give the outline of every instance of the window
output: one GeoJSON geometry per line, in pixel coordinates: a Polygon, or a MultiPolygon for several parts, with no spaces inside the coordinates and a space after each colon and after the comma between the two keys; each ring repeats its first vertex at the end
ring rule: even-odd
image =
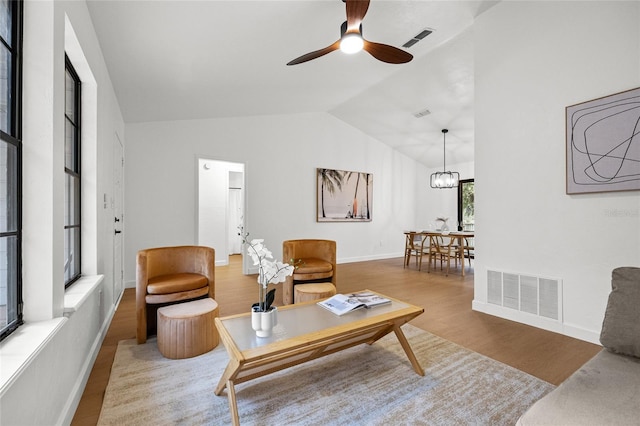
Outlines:
{"type": "Polygon", "coordinates": [[[22,323],[21,241],[21,174],[22,154],[21,131],[21,95],[22,1],[0,0],[0,340],[4,339],[22,323]]]}
{"type": "Polygon", "coordinates": [[[80,136],[81,132],[80,125],[80,109],[81,83],[68,57],[66,57],[65,96],[65,164],[64,168],[65,174],[64,253],[64,272],[65,286],[66,288],[81,276],[80,263],[81,220],[80,216],[81,206],[80,192],[81,172],[80,149],[81,145],[80,136]]]}
{"type": "Polygon", "coordinates": [[[469,179],[465,180],[460,180],[458,187],[458,218],[459,230],[472,231],[474,230],[475,217],[474,216],[474,179],[469,179]]]}

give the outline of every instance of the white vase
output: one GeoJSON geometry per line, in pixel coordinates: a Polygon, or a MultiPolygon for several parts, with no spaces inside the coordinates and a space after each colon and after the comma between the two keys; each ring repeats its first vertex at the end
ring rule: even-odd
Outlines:
{"type": "Polygon", "coordinates": [[[267,312],[263,312],[252,310],[251,317],[251,321],[252,327],[258,337],[271,337],[273,328],[277,325],[277,307],[273,307],[267,312]]]}

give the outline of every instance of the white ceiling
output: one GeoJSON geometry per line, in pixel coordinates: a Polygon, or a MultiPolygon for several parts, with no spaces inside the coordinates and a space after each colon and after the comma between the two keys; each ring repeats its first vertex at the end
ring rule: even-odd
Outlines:
{"type": "Polygon", "coordinates": [[[287,62],[303,54],[328,46],[339,38],[339,26],[345,19],[345,6],[341,0],[284,1],[189,1],[89,0],[89,10],[126,123],[137,122],[312,112],[327,112],[429,167],[442,167],[442,128],[447,126],[447,164],[473,161],[473,43],[468,29],[478,15],[496,3],[492,1],[425,1],[372,1],[362,25],[365,39],[398,47],[426,28],[435,30],[431,35],[407,50],[415,57],[408,64],[394,65],[379,62],[364,51],[349,57],[338,50],[311,62],[286,67],[287,62]],[[426,108],[433,113],[416,119],[413,114],[426,108]]]}

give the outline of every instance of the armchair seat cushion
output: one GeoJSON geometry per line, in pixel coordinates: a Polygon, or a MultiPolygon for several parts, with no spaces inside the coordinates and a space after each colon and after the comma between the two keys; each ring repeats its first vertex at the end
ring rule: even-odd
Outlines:
{"type": "Polygon", "coordinates": [[[300,265],[296,267],[294,275],[299,274],[312,274],[330,272],[333,270],[332,264],[329,262],[321,259],[313,258],[300,258],[300,265]]]}
{"type": "Polygon", "coordinates": [[[147,286],[147,294],[157,294],[155,295],[183,292],[207,287],[208,281],[206,277],[202,275],[193,273],[176,273],[174,274],[170,274],[162,275],[149,279],[147,286]]]}
{"type": "Polygon", "coordinates": [[[301,258],[300,266],[296,268],[293,274],[293,280],[314,280],[328,278],[332,277],[333,273],[333,268],[331,263],[317,258],[301,258]]]}

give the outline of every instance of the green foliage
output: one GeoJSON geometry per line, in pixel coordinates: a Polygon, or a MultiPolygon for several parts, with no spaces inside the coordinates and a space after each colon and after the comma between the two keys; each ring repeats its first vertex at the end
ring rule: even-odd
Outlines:
{"type": "Polygon", "coordinates": [[[462,217],[463,223],[474,223],[474,182],[463,184],[462,189],[462,217]]]}
{"type": "Polygon", "coordinates": [[[275,298],[275,294],[276,290],[275,288],[268,291],[265,297],[264,304],[264,308],[261,308],[261,303],[257,302],[252,305],[252,308],[258,308],[254,311],[259,312],[267,312],[270,310],[271,306],[272,305],[275,298]]]}

